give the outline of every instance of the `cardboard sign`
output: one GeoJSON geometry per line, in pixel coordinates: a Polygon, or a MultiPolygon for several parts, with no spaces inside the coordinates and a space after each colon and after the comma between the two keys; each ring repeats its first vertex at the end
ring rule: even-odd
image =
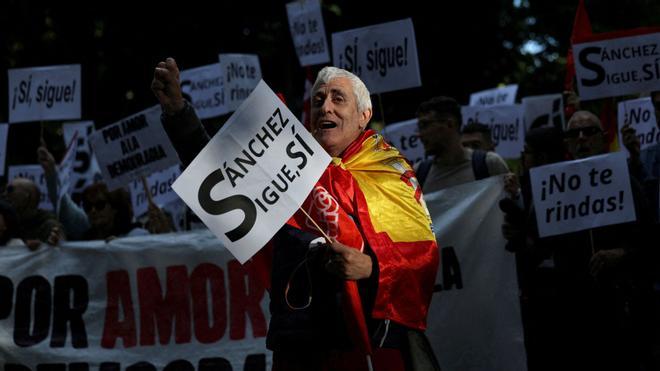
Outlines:
{"type": "Polygon", "coordinates": [[[46,120],[77,119],[81,118],[81,65],[63,65],[61,66],[54,66],[30,68],[9,69],[8,73],[9,77],[8,93],[9,99],[9,122],[13,123],[46,120]]]}
{"type": "MultiPolygon", "coordinates": [[[[635,129],[640,145],[641,151],[659,142],[660,142],[660,131],[657,126],[654,106],[649,96],[644,98],[623,101],[618,103],[618,108],[617,112],[618,116],[618,128],[617,135],[620,135],[621,130],[627,122],[635,129]]],[[[624,145],[619,146],[627,153],[628,151],[624,145]]],[[[622,140],[620,143],[623,144],[622,140]]]]}
{"type": "Polygon", "coordinates": [[[261,80],[261,71],[258,56],[250,54],[219,54],[219,60],[221,72],[224,76],[225,98],[226,112],[233,112],[249,96],[252,91],[261,80]]]}
{"type": "Polygon", "coordinates": [[[228,112],[225,103],[225,82],[221,67],[219,63],[209,65],[186,70],[180,72],[182,91],[190,96],[191,102],[198,117],[202,119],[223,115],[228,112]]]}
{"type": "Polygon", "coordinates": [[[518,88],[517,84],[491,89],[485,90],[471,94],[469,106],[480,106],[485,107],[501,105],[514,105],[518,88]]]}
{"type": "Polygon", "coordinates": [[[303,0],[291,2],[286,5],[290,30],[294,44],[301,66],[306,66],[325,63],[330,61],[321,8],[319,0],[303,0]]]}
{"type": "Polygon", "coordinates": [[[617,152],[568,162],[563,162],[534,168],[530,171],[533,196],[540,238],[544,237],[578,231],[596,227],[635,221],[635,211],[625,153],[617,152]]]}
{"type": "Polygon", "coordinates": [[[421,82],[415,36],[412,20],[408,18],[406,19],[340,32],[332,34],[333,62],[334,66],[348,70],[360,77],[372,94],[380,93],[421,86],[421,82]]]}
{"type": "Polygon", "coordinates": [[[521,99],[521,104],[523,108],[523,114],[525,125],[525,133],[533,128],[548,126],[553,126],[563,130],[565,127],[564,116],[563,99],[561,94],[547,94],[549,95],[530,96],[521,99]]]}
{"type": "Polygon", "coordinates": [[[488,107],[474,106],[462,106],[463,126],[475,122],[487,125],[491,131],[491,138],[496,147],[494,151],[504,158],[518,158],[524,146],[524,128],[522,116],[522,109],[521,105],[501,105],[488,107]]]}
{"type": "Polygon", "coordinates": [[[75,135],[77,142],[75,157],[75,163],[71,175],[71,184],[70,193],[81,193],[87,186],[92,184],[95,178],[100,178],[101,174],[97,160],[90,143],[89,137],[94,130],[94,121],[83,121],[77,122],[64,123],[62,126],[65,143],[70,143],[75,135]]]}
{"type": "Polygon", "coordinates": [[[95,152],[105,181],[109,189],[111,190],[127,185],[131,180],[146,176],[156,171],[164,169],[179,163],[178,157],[163,129],[160,120],[161,110],[160,106],[155,106],[124,119],[93,133],[90,138],[95,152]]]}
{"type": "Polygon", "coordinates": [[[411,119],[387,125],[382,131],[384,138],[399,150],[407,159],[413,163],[421,162],[425,157],[425,149],[421,140],[420,141],[417,125],[417,119],[411,119]]]}
{"type": "Polygon", "coordinates": [[[587,100],[660,90],[660,33],[653,33],[633,36],[623,37],[591,42],[573,44],[573,54],[575,58],[575,67],[580,99],[587,100]]]}
{"type": "Polygon", "coordinates": [[[237,259],[243,263],[256,253],[299,208],[330,161],[330,157],[266,84],[262,81],[176,181],[172,186],[176,192],[237,259]]]}

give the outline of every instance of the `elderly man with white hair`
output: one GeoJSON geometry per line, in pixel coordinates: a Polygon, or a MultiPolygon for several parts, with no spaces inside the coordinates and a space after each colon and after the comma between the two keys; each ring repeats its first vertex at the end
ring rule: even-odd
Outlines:
{"type": "MultiPolygon", "coordinates": [[[[424,330],[439,261],[438,250],[428,214],[412,169],[403,156],[377,133],[367,128],[372,112],[370,94],[363,82],[350,72],[334,67],[325,67],[319,73],[312,90],[311,130],[314,137],[333,159],[307,200],[315,201],[318,194],[336,209],[338,216],[318,211],[312,215],[320,225],[329,225],[329,218],[339,217],[337,237],[320,246],[309,244],[318,237],[302,226],[304,221],[287,224],[273,237],[270,281],[271,315],[266,344],[273,352],[273,370],[384,370],[406,370],[423,361],[437,368],[432,353],[424,360],[411,356],[409,338],[420,336],[424,330]],[[351,312],[347,307],[350,300],[346,289],[348,281],[357,281],[363,313],[351,312]],[[355,330],[366,322],[364,334],[355,330]]],[[[209,139],[190,105],[182,98],[178,67],[171,57],[156,65],[152,88],[163,109],[162,124],[186,166],[206,144],[209,139]]],[[[263,262],[266,254],[262,251],[252,260],[263,262]]]]}

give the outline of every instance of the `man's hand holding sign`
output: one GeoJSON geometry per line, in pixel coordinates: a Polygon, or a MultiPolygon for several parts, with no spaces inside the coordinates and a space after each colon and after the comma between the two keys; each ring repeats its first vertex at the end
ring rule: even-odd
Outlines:
{"type": "MultiPolygon", "coordinates": [[[[383,329],[390,326],[414,330],[424,329],[438,263],[438,251],[425,207],[412,170],[400,154],[373,131],[365,129],[371,117],[370,93],[359,79],[346,71],[329,67],[321,71],[313,89],[312,135],[301,125],[263,81],[258,86],[214,138],[209,139],[188,103],[179,98],[178,69],[173,59],[157,65],[152,88],[164,106],[163,125],[183,161],[191,164],[172,187],[240,261],[245,262],[268,242],[272,246],[271,283],[271,320],[267,341],[268,347],[275,351],[273,369],[334,367],[349,362],[368,367],[363,354],[373,354],[373,361],[403,370],[403,358],[398,351],[404,345],[388,340],[396,358],[381,358],[385,348],[370,349],[374,343],[385,344],[389,332],[373,333],[376,327],[383,329]],[[318,259],[314,257],[315,249],[309,248],[315,235],[322,235],[328,243],[318,259]],[[305,298],[290,305],[290,294],[305,291],[305,298]],[[363,281],[359,295],[355,279],[363,281]]],[[[259,253],[253,260],[258,265],[268,253],[259,253]]]]}

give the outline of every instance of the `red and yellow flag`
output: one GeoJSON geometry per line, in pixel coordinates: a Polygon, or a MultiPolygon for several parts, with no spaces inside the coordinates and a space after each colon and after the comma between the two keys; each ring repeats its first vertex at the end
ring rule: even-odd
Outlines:
{"type": "MultiPolygon", "coordinates": [[[[388,145],[380,135],[371,130],[365,132],[347,148],[341,158],[333,158],[333,162],[321,177],[315,190],[302,206],[330,236],[345,244],[360,249],[362,241],[366,241],[375,254],[378,262],[378,289],[372,314],[374,318],[389,319],[412,328],[422,329],[426,328],[426,319],[439,262],[438,249],[432,229],[431,220],[421,195],[421,191],[410,164],[396,149],[388,145]]],[[[300,226],[307,221],[303,215],[298,212],[294,218],[300,226]]],[[[304,225],[305,229],[312,229],[311,225],[304,225]]]]}

